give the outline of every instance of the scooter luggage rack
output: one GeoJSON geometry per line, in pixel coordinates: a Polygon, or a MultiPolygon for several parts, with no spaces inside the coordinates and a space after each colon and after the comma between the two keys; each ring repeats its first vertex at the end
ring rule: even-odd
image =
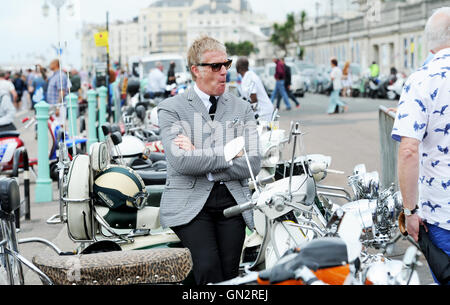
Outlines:
{"type": "MultiPolygon", "coordinates": [[[[95,237],[95,228],[92,224],[91,229],[90,235],[93,238],[89,239],[78,239],[72,236],[69,223],[66,218],[64,222],[67,224],[67,229],[69,238],[74,242],[82,243],[81,244],[80,248],[84,249],[84,243],[90,243],[95,242],[97,241],[95,237]]],[[[72,203],[88,203],[90,204],[90,208],[92,208],[92,203],[90,198],[78,199],[69,199],[65,197],[61,198],[61,202],[63,202],[66,209],[66,211],[65,215],[67,215],[67,203],[71,202],[72,203]]],[[[91,213],[91,223],[94,224],[94,217],[91,213]]]]}

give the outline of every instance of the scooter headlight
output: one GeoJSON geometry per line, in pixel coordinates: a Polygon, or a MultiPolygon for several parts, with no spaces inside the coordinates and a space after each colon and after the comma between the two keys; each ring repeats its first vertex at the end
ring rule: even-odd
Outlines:
{"type": "Polygon", "coordinates": [[[280,151],[277,146],[271,146],[265,151],[263,160],[262,165],[262,167],[274,167],[279,162],[280,158],[280,151]]]}

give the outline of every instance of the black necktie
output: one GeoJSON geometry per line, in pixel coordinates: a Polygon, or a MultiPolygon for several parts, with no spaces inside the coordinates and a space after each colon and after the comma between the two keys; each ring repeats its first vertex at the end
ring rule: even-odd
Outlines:
{"type": "Polygon", "coordinates": [[[209,110],[209,113],[212,120],[214,120],[215,113],[217,108],[217,100],[214,96],[210,96],[210,99],[209,100],[212,104],[209,110]]]}

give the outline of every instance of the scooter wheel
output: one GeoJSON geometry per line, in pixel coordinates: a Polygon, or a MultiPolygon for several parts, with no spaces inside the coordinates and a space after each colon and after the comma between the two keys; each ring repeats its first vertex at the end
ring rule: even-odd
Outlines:
{"type": "Polygon", "coordinates": [[[57,182],[59,179],[59,174],[57,164],[55,161],[54,163],[50,164],[50,177],[53,181],[57,182]]]}

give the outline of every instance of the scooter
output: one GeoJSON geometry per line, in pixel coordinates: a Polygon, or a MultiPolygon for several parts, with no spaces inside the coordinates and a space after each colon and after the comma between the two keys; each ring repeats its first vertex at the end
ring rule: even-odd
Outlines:
{"type": "MultiPolygon", "coordinates": [[[[17,160],[15,160],[15,156],[16,152],[25,147],[23,140],[20,137],[20,131],[7,131],[5,132],[0,132],[0,170],[3,172],[11,171],[14,167],[14,162],[18,163],[19,168],[23,169],[24,165],[24,160],[21,154],[17,160]]],[[[37,165],[37,158],[30,158],[28,161],[30,167],[37,165]]],[[[28,124],[24,127],[27,128],[28,124]]]]}
{"type": "Polygon", "coordinates": [[[38,275],[44,285],[125,285],[148,284],[180,284],[189,279],[189,275],[192,268],[192,260],[189,250],[185,248],[173,248],[124,251],[115,243],[107,240],[93,244],[77,254],[64,252],[51,242],[41,238],[29,238],[17,240],[14,222],[14,214],[20,207],[20,201],[19,186],[14,179],[5,178],[0,181],[0,225],[0,284],[19,285],[25,285],[25,280],[23,272],[23,265],[38,275]],[[31,262],[19,253],[18,244],[37,243],[43,244],[52,249],[52,254],[36,253],[31,262]]]}
{"type": "MultiPolygon", "coordinates": [[[[400,192],[395,190],[394,184],[388,188],[381,191],[380,189],[378,172],[367,172],[364,164],[358,164],[353,171],[353,175],[348,177],[348,183],[352,188],[354,195],[353,201],[345,204],[341,208],[346,212],[355,212],[364,230],[364,234],[360,237],[364,246],[378,250],[381,249],[383,253],[390,252],[395,244],[402,236],[399,230],[399,224],[398,222],[399,216],[403,209],[402,197],[400,192]]],[[[419,248],[418,244],[409,236],[405,238],[416,247],[419,248]]]]}
{"type": "Polygon", "coordinates": [[[406,75],[403,73],[398,73],[396,77],[396,81],[392,84],[387,87],[387,98],[391,100],[395,100],[399,98],[401,96],[406,79],[406,75]]]}
{"type": "MultiPolygon", "coordinates": [[[[254,209],[255,231],[245,241],[242,256],[242,268],[254,269],[269,268],[289,249],[293,247],[298,247],[307,241],[324,234],[325,225],[327,221],[322,213],[316,200],[316,187],[313,175],[306,168],[303,175],[293,175],[293,169],[290,173],[289,177],[267,184],[260,191],[259,184],[252,175],[252,181],[255,186],[255,191],[250,202],[225,210],[224,215],[228,217],[239,214],[246,210],[254,209]]],[[[243,143],[238,139],[229,144],[224,148],[239,150],[243,148],[243,143]]],[[[300,134],[298,123],[293,131],[294,144],[293,156],[295,156],[296,139],[300,134]]]]}
{"type": "Polygon", "coordinates": [[[216,285],[354,285],[420,285],[418,273],[414,270],[421,264],[418,259],[420,254],[414,246],[407,249],[402,261],[381,258],[377,261],[361,264],[361,252],[362,246],[359,241],[359,236],[363,229],[359,224],[355,214],[351,213],[346,213],[341,210],[337,210],[333,218],[326,227],[338,227],[336,232],[324,237],[313,240],[303,244],[301,248],[292,248],[283,255],[272,268],[268,268],[262,271],[249,271],[244,275],[216,285]]]}

